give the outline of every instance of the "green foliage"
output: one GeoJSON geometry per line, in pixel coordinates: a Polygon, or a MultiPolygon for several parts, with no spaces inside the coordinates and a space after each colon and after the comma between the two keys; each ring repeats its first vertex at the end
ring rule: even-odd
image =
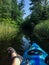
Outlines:
{"type": "Polygon", "coordinates": [[[16,23],[15,22],[15,21],[10,20],[12,19],[6,19],[2,18],[2,20],[0,22],[0,41],[8,40],[6,41],[8,41],[15,37],[17,33],[19,28],[18,27],[16,23]]]}
{"type": "Polygon", "coordinates": [[[17,0],[9,0],[11,1],[7,0],[0,0],[0,18],[12,18],[12,20],[16,20],[15,21],[18,25],[22,24],[20,23],[23,22],[22,18],[23,20],[22,16],[22,13],[20,9],[19,11],[19,6],[17,2],[17,0]]]}
{"type": "Polygon", "coordinates": [[[18,6],[17,1],[18,0],[12,0],[11,5],[12,10],[11,11],[11,17],[14,21],[15,19],[15,21],[19,26],[23,21],[22,15],[24,13],[21,11],[22,7],[20,10],[21,5],[19,8],[20,3],[18,6]]]}
{"type": "Polygon", "coordinates": [[[40,22],[40,20],[45,20],[49,19],[49,13],[48,8],[49,10],[48,5],[49,7],[48,0],[29,0],[31,1],[31,5],[30,10],[32,11],[30,19],[32,23],[33,22],[35,24],[41,23],[40,22]]]}
{"type": "Polygon", "coordinates": [[[7,18],[11,17],[11,1],[13,0],[8,1],[10,0],[0,0],[0,18],[3,17],[1,18],[6,18],[9,17],[7,18]]]}
{"type": "Polygon", "coordinates": [[[24,0],[21,0],[21,1],[18,6],[19,6],[19,11],[20,9],[23,16],[24,14],[24,0]]]}
{"type": "Polygon", "coordinates": [[[36,25],[34,29],[34,34],[36,38],[38,41],[39,45],[40,45],[49,53],[48,49],[49,51],[49,20],[46,20],[36,25]]]}
{"type": "Polygon", "coordinates": [[[11,18],[15,20],[17,19],[18,14],[19,15],[18,11],[19,13],[17,2],[17,0],[12,0],[11,3],[11,9],[12,7],[11,14],[11,18]]]}
{"type": "MultiPolygon", "coordinates": [[[[19,10],[19,6],[17,2],[17,0],[0,0],[0,54],[3,61],[5,59],[3,58],[7,55],[6,52],[7,48],[10,46],[14,47],[18,53],[23,51],[21,51],[21,45],[22,45],[21,41],[22,35],[20,25],[22,24],[23,20],[22,16],[22,12],[23,11],[19,10]]],[[[0,65],[2,65],[1,63],[0,65]]],[[[20,53],[20,54],[21,54],[22,53],[20,53]]]]}
{"type": "MultiPolygon", "coordinates": [[[[33,31],[35,26],[41,22],[42,21],[40,20],[44,20],[42,22],[44,22],[44,21],[49,19],[49,4],[48,0],[29,0],[31,1],[30,8],[31,14],[30,15],[26,17],[25,22],[22,24],[25,24],[21,26],[25,26],[21,28],[24,30],[25,35],[29,37],[32,42],[35,41],[37,41],[36,38],[37,40],[36,36],[35,36],[33,31]],[[26,28],[26,29],[25,30],[25,28],[26,28]]],[[[37,34],[37,36],[38,36],[38,35],[37,34]]]]}
{"type": "Polygon", "coordinates": [[[41,12],[43,8],[42,8],[41,4],[41,0],[34,0],[36,1],[32,0],[31,0],[31,4],[32,6],[30,8],[31,12],[32,10],[31,16],[30,20],[31,18],[31,22],[34,22],[36,25],[39,21],[41,16],[41,12]]]}
{"type": "Polygon", "coordinates": [[[8,47],[12,47],[16,49],[17,53],[21,54],[22,54],[23,51],[21,51],[21,47],[22,43],[21,44],[22,33],[19,31],[21,30],[14,20],[13,20],[10,18],[4,19],[6,18],[0,18],[0,55],[2,59],[1,60],[2,62],[0,62],[1,63],[5,60],[3,59],[6,58],[7,54],[6,50],[7,50],[8,47]],[[20,52],[21,52],[22,53],[20,53],[20,52]]]}
{"type": "Polygon", "coordinates": [[[12,20],[7,18],[7,19],[2,18],[2,20],[0,17],[0,54],[5,55],[3,53],[5,52],[9,45],[10,47],[12,45],[11,41],[12,42],[13,39],[14,41],[14,37],[15,39],[19,30],[19,28],[15,22],[16,21],[12,21],[12,20]]]}
{"type": "Polygon", "coordinates": [[[36,25],[34,30],[34,34],[37,33],[37,37],[39,34],[39,37],[42,37],[46,39],[47,38],[49,38],[49,20],[47,20],[45,21],[40,23],[36,25]]]}
{"type": "Polygon", "coordinates": [[[37,42],[43,49],[47,51],[48,53],[49,51],[48,52],[49,49],[48,45],[49,47],[49,40],[48,42],[49,36],[49,21],[48,23],[49,19],[49,4],[48,0],[29,0],[31,1],[30,8],[31,14],[28,16],[26,18],[23,24],[22,23],[22,28],[23,32],[26,36],[27,37],[31,40],[31,44],[33,42],[37,42]],[[47,47],[48,47],[48,49],[46,48],[47,47]]]}

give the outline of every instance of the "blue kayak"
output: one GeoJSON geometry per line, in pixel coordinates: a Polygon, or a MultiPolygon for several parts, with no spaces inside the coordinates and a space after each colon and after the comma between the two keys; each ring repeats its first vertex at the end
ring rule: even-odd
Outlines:
{"type": "Polygon", "coordinates": [[[22,65],[47,65],[45,62],[45,58],[48,54],[39,47],[40,46],[35,43],[33,43],[31,47],[25,52],[23,56],[23,60],[21,64],[22,65]]]}

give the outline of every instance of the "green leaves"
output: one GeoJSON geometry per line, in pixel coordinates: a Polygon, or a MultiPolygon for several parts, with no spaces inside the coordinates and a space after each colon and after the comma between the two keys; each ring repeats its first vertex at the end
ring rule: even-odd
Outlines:
{"type": "Polygon", "coordinates": [[[2,18],[2,20],[0,21],[0,41],[10,41],[12,38],[14,38],[18,32],[19,27],[17,26],[17,24],[15,23],[15,21],[12,21],[11,19],[4,19],[2,18]],[[2,21],[2,22],[1,22],[2,21]]]}
{"type": "Polygon", "coordinates": [[[19,10],[19,5],[17,4],[17,0],[10,0],[10,1],[9,0],[2,0],[0,1],[0,18],[11,18],[12,20],[15,20],[15,22],[17,22],[17,20],[19,20],[18,22],[21,22],[22,21],[22,13],[21,10],[19,10]],[[19,19],[20,19],[20,20],[19,19]]]}
{"type": "MultiPolygon", "coordinates": [[[[21,48],[20,48],[22,43],[21,43],[21,38],[22,38],[21,28],[20,28],[20,25],[22,24],[23,21],[22,14],[21,10],[19,10],[19,5],[18,5],[17,0],[0,0],[0,55],[1,55],[2,60],[4,60],[4,58],[7,54],[6,54],[6,51],[9,46],[11,46],[14,47],[19,54],[19,50],[21,52],[21,48]]],[[[0,65],[2,65],[2,64],[0,64],[0,65]]],[[[3,63],[1,62],[1,63],[3,63]]],[[[21,54],[21,53],[20,53],[21,54]]]]}
{"type": "Polygon", "coordinates": [[[35,26],[34,30],[34,34],[38,36],[43,38],[44,39],[48,39],[49,37],[49,20],[45,20],[47,21],[42,22],[35,26]]]}
{"type": "Polygon", "coordinates": [[[0,17],[5,18],[6,18],[9,17],[7,18],[11,17],[11,0],[10,1],[6,0],[1,0],[0,5],[0,9],[1,7],[0,12],[0,17]]]}
{"type": "MultiPolygon", "coordinates": [[[[9,46],[13,46],[12,47],[15,45],[16,46],[17,45],[16,49],[17,48],[21,46],[19,46],[18,46],[17,42],[18,40],[21,41],[18,39],[17,41],[18,34],[18,33],[20,30],[19,31],[19,27],[15,22],[15,21],[10,18],[4,19],[6,18],[0,18],[0,53],[2,60],[4,60],[4,56],[6,59],[5,55],[6,57],[7,53],[6,51],[9,46]]],[[[20,45],[20,42],[19,44],[20,45]]]]}
{"type": "Polygon", "coordinates": [[[48,12],[49,7],[48,9],[49,4],[48,3],[47,4],[48,0],[31,0],[31,4],[32,2],[30,9],[32,13],[31,14],[31,18],[30,16],[31,23],[32,21],[35,25],[36,24],[40,23],[40,20],[45,20],[49,19],[49,10],[48,12]]]}
{"type": "Polygon", "coordinates": [[[41,21],[41,23],[37,24],[34,29],[34,35],[38,43],[43,49],[49,53],[49,20],[44,20],[46,21],[41,21]]]}

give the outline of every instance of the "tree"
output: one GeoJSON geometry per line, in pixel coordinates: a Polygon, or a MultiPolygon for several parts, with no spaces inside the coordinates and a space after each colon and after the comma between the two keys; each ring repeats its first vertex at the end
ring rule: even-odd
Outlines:
{"type": "Polygon", "coordinates": [[[4,62],[4,57],[6,60],[7,53],[8,52],[6,52],[8,47],[13,47],[17,52],[18,53],[22,55],[23,54],[22,45],[21,47],[22,43],[22,40],[21,42],[22,38],[22,35],[21,30],[15,21],[9,18],[5,19],[3,17],[1,21],[0,19],[0,50],[1,62],[0,63],[4,62]]]}
{"type": "Polygon", "coordinates": [[[18,5],[17,0],[12,0],[12,4],[10,5],[12,5],[11,18],[16,21],[16,22],[19,26],[23,21],[22,15],[23,11],[22,13],[23,2],[19,3],[18,5]]]}
{"type": "MultiPolygon", "coordinates": [[[[9,1],[9,0],[0,0],[0,54],[1,54],[1,58],[3,59],[1,61],[4,60],[4,56],[6,58],[5,56],[6,56],[7,53],[5,52],[9,46],[11,46],[15,48],[17,52],[19,53],[21,49],[21,45],[23,44],[21,43],[22,33],[21,33],[21,28],[20,28],[20,25],[23,22],[23,18],[22,18],[22,12],[19,10],[19,5],[17,4],[17,0],[11,0],[9,1]]],[[[20,54],[22,54],[22,50],[20,54]]],[[[0,64],[0,65],[2,65],[2,64],[0,64]]],[[[1,63],[3,63],[1,62],[1,63]]]]}
{"type": "Polygon", "coordinates": [[[31,2],[30,6],[31,4],[32,6],[30,8],[31,12],[32,11],[30,20],[32,20],[30,21],[35,23],[33,24],[37,24],[39,21],[41,14],[41,8],[42,8],[41,4],[41,0],[30,0],[31,2]]]}
{"type": "Polygon", "coordinates": [[[5,0],[0,0],[0,18],[12,18],[13,21],[14,19],[16,23],[20,24],[22,24],[20,23],[24,20],[22,20],[23,18],[22,17],[22,13],[20,9],[19,11],[19,6],[17,2],[17,0],[9,0],[11,1],[5,0]],[[16,21],[17,21],[18,22],[16,22],[16,21]]]}
{"type": "Polygon", "coordinates": [[[38,43],[45,51],[49,53],[49,20],[45,20],[45,21],[40,23],[35,26],[34,31],[34,35],[36,39],[35,41],[38,42],[38,43]]]}
{"type": "Polygon", "coordinates": [[[11,14],[11,18],[14,20],[16,20],[18,15],[18,11],[19,13],[18,9],[17,0],[12,0],[11,3],[11,9],[12,7],[11,14]]]}
{"type": "Polygon", "coordinates": [[[25,13],[24,8],[24,0],[21,0],[20,4],[19,2],[19,10],[21,10],[22,15],[24,15],[24,11],[25,13]]]}
{"type": "Polygon", "coordinates": [[[30,38],[31,42],[33,41],[33,33],[34,27],[38,22],[39,24],[39,21],[41,13],[41,4],[39,0],[31,0],[31,5],[33,6],[30,7],[31,11],[32,11],[30,15],[26,17],[24,23],[22,24],[22,28],[23,32],[26,36],[30,38]]]}
{"type": "Polygon", "coordinates": [[[32,21],[30,22],[34,22],[36,24],[40,22],[40,20],[44,20],[48,19],[49,16],[48,15],[49,13],[47,9],[49,8],[47,8],[48,6],[48,5],[47,1],[49,0],[29,0],[31,1],[31,5],[32,5],[30,8],[31,12],[32,11],[30,20],[32,21]]]}
{"type": "Polygon", "coordinates": [[[48,8],[49,10],[49,4],[48,0],[44,0],[43,3],[43,9],[41,15],[41,20],[45,20],[49,19],[49,13],[48,8]]]}
{"type": "Polygon", "coordinates": [[[10,18],[11,16],[11,1],[13,0],[8,1],[10,0],[0,0],[0,18],[8,18],[6,17],[10,18]]]}

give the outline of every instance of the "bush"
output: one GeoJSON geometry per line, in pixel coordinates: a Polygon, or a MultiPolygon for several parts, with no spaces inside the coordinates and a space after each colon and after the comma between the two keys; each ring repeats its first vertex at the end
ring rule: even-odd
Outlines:
{"type": "Polygon", "coordinates": [[[43,21],[35,26],[34,30],[34,34],[36,38],[37,39],[40,46],[49,53],[49,20],[44,20],[46,21],[43,21]]]}
{"type": "MultiPolygon", "coordinates": [[[[4,19],[4,18],[1,19],[0,17],[0,55],[1,55],[1,57],[3,57],[6,56],[6,51],[9,46],[12,46],[12,43],[14,43],[14,38],[16,40],[17,37],[17,35],[19,31],[19,26],[15,23],[16,22],[11,20],[11,19],[8,19],[8,18],[7,19],[4,19]],[[12,42],[13,41],[13,42],[12,42]]],[[[2,58],[2,59],[4,59],[2,58]]],[[[16,41],[15,41],[16,42],[16,41]]]]}
{"type": "Polygon", "coordinates": [[[36,36],[41,38],[41,36],[44,40],[45,39],[49,38],[49,20],[47,20],[45,21],[40,23],[36,25],[34,29],[34,33],[36,36]]]}
{"type": "Polygon", "coordinates": [[[19,28],[17,24],[16,25],[15,21],[13,21],[10,19],[2,19],[4,18],[0,19],[0,41],[3,41],[1,42],[5,41],[9,41],[14,38],[17,34],[19,30],[19,28]]]}

